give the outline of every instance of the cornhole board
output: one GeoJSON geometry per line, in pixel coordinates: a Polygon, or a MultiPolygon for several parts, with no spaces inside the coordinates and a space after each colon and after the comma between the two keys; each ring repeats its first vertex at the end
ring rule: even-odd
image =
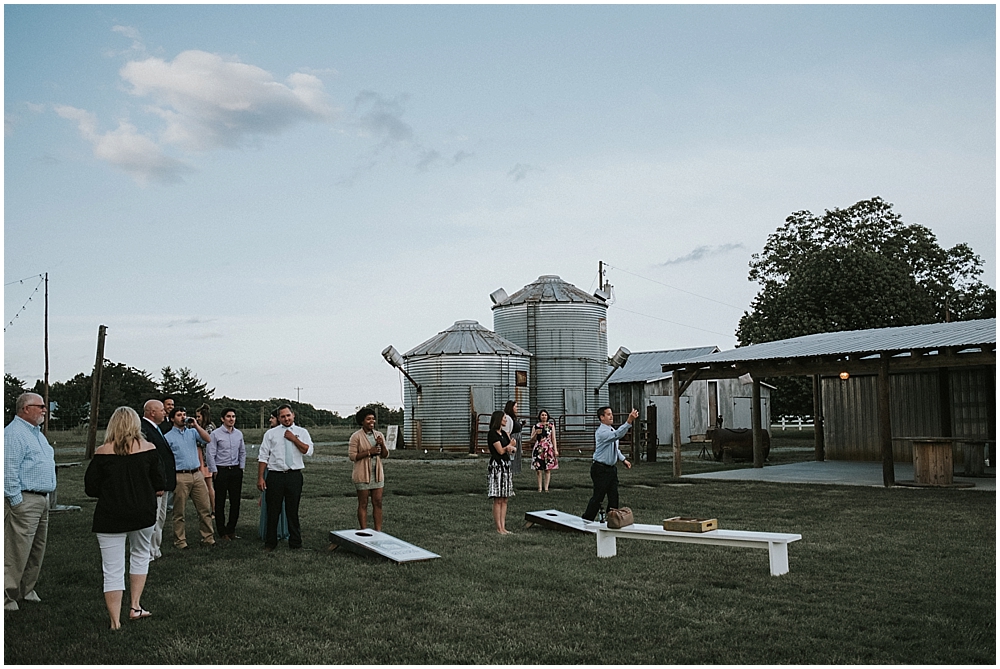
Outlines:
{"type": "Polygon", "coordinates": [[[352,529],[350,530],[330,531],[331,549],[341,547],[351,552],[370,557],[375,556],[385,558],[397,563],[420,561],[433,559],[441,557],[431,552],[384,533],[369,529],[362,530],[352,529]]]}
{"type": "Polygon", "coordinates": [[[596,534],[598,528],[606,526],[601,523],[585,521],[582,517],[566,513],[553,509],[547,510],[526,512],[524,517],[526,523],[525,527],[528,528],[536,524],[551,529],[573,532],[596,534]]]}

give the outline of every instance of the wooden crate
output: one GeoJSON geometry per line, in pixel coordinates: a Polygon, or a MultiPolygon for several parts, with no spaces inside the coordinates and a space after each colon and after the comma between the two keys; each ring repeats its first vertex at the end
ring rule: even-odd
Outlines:
{"type": "Polygon", "coordinates": [[[692,518],[675,517],[663,520],[663,529],[667,531],[675,531],[701,533],[718,529],[718,523],[717,519],[704,519],[692,518]]]}

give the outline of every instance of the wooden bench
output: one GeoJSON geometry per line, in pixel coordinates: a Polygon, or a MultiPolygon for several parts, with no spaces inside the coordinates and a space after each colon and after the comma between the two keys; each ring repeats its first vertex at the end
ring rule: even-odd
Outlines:
{"type": "Polygon", "coordinates": [[[617,552],[616,540],[620,538],[639,539],[659,541],[759,548],[768,550],[771,576],[776,576],[789,573],[788,549],[788,543],[802,539],[800,534],[794,534],[728,530],[717,530],[701,533],[666,531],[660,525],[635,524],[619,529],[609,529],[602,524],[597,526],[597,551],[598,557],[606,558],[615,556],[617,552]]]}

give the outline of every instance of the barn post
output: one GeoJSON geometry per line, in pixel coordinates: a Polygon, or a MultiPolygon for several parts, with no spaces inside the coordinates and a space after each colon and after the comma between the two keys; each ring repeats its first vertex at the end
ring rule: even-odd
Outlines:
{"type": "Polygon", "coordinates": [[[657,452],[657,434],[658,430],[657,423],[657,409],[655,404],[651,404],[646,407],[647,416],[646,423],[646,435],[647,439],[646,450],[646,458],[647,462],[656,462],[657,452]]]}
{"type": "Polygon", "coordinates": [[[673,474],[675,478],[680,478],[682,473],[681,464],[681,435],[680,412],[680,371],[675,369],[672,375],[672,400],[673,414],[672,418],[673,428],[673,474]]]}
{"type": "Polygon", "coordinates": [[[754,376],[752,380],[751,415],[753,447],[753,454],[754,468],[762,468],[764,465],[764,461],[761,412],[761,395],[760,380],[754,376]]]}
{"type": "Polygon", "coordinates": [[[883,482],[885,487],[891,487],[895,485],[890,410],[889,354],[881,353],[877,380],[879,439],[883,470],[883,482]]]}
{"type": "Polygon", "coordinates": [[[812,376],[813,386],[813,412],[814,434],[814,456],[816,461],[820,462],[825,461],[825,451],[824,428],[823,410],[822,401],[822,383],[820,374],[816,374],[812,376]]]}

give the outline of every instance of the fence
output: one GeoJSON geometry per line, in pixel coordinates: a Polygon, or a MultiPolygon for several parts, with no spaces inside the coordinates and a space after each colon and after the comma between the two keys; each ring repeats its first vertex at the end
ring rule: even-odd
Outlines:
{"type": "Polygon", "coordinates": [[[811,416],[800,416],[794,417],[782,416],[779,422],[772,422],[771,429],[780,429],[782,430],[794,428],[798,430],[805,428],[814,428],[814,422],[811,416]]]}

